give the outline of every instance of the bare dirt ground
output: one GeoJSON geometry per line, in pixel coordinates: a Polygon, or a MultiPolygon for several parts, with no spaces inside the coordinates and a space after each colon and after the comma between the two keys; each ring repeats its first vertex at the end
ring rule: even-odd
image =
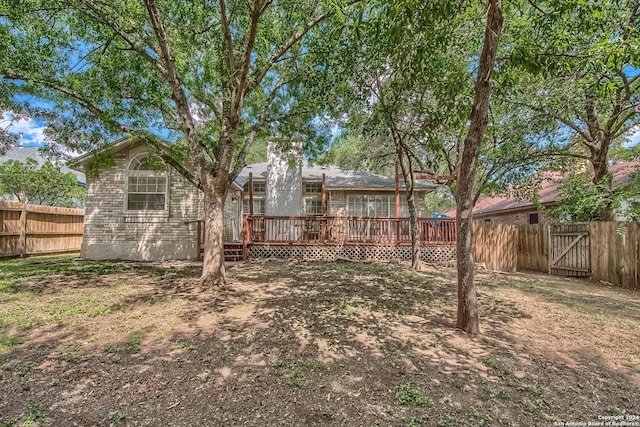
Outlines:
{"type": "Polygon", "coordinates": [[[477,277],[482,334],[473,338],[454,329],[456,300],[455,270],[435,265],[414,273],[406,265],[347,262],[257,261],[231,266],[229,288],[212,290],[199,287],[199,267],[175,264],[162,265],[73,261],[73,255],[22,260],[0,261],[0,424],[62,426],[419,426],[550,426],[573,422],[615,422],[640,423],[640,386],[640,293],[595,283],[530,274],[498,274],[479,270],[477,277]]]}

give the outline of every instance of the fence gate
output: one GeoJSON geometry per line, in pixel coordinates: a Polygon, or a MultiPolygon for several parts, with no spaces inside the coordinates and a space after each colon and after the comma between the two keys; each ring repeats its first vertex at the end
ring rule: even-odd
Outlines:
{"type": "Polygon", "coordinates": [[[583,277],[587,277],[591,275],[590,253],[589,224],[578,224],[551,224],[549,227],[549,274],[561,276],[583,277]]]}

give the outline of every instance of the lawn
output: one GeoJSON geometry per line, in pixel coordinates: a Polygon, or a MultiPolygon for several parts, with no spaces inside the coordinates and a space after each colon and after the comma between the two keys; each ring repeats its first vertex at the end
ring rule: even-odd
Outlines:
{"type": "Polygon", "coordinates": [[[0,261],[0,425],[207,426],[312,426],[408,426],[557,425],[561,422],[607,422],[601,417],[619,417],[622,422],[640,414],[640,293],[584,281],[527,274],[499,274],[481,271],[477,275],[482,334],[473,338],[454,329],[456,297],[455,271],[447,267],[428,267],[418,273],[399,263],[260,261],[239,264],[228,269],[231,279],[227,289],[210,290],[199,286],[197,265],[74,261],[74,255],[0,261]]]}

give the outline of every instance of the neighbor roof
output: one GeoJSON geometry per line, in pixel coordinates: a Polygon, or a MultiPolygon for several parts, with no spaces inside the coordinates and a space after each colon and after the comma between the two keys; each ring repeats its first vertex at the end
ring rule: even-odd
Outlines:
{"type": "MultiPolygon", "coordinates": [[[[394,178],[371,173],[345,170],[337,166],[331,165],[316,165],[304,160],[302,167],[302,178],[306,180],[321,180],[324,173],[326,186],[329,190],[351,190],[355,189],[364,190],[395,190],[395,182],[394,178]]],[[[249,165],[244,168],[236,179],[238,185],[243,186],[249,180],[249,173],[252,173],[254,178],[266,179],[267,175],[268,162],[263,162],[249,165]]],[[[421,191],[429,191],[434,190],[438,186],[420,182],[415,183],[415,189],[421,191]]],[[[404,180],[400,180],[400,187],[404,189],[404,180]]]]}
{"type": "MultiPolygon", "coordinates": [[[[40,165],[41,165],[48,161],[52,161],[54,163],[59,163],[58,159],[52,156],[46,156],[49,154],[40,147],[32,146],[18,146],[8,149],[4,156],[0,156],[0,164],[10,160],[14,160],[22,163],[26,163],[27,159],[30,158],[36,161],[40,165]]],[[[80,185],[85,185],[86,181],[84,173],[71,169],[64,165],[61,164],[60,171],[65,174],[70,172],[74,174],[77,180],[80,185]]]]}
{"type": "MultiPolygon", "coordinates": [[[[481,197],[476,204],[473,210],[474,217],[478,217],[524,210],[536,209],[537,205],[528,200],[523,200],[511,197],[481,197]]],[[[538,204],[545,206],[549,206],[555,204],[558,194],[558,188],[560,183],[569,177],[556,171],[544,174],[538,194],[538,204]]],[[[609,170],[613,177],[613,184],[614,188],[619,188],[627,184],[631,173],[638,171],[640,167],[640,161],[632,161],[628,162],[621,162],[615,163],[609,166],[609,170]]],[[[444,213],[451,217],[456,217],[456,209],[454,208],[444,213]]]]}

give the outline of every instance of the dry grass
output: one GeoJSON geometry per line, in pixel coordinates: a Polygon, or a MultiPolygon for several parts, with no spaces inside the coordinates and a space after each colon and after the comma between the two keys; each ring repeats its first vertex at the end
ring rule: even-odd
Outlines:
{"type": "Polygon", "coordinates": [[[598,421],[598,416],[623,416],[640,413],[640,294],[577,280],[555,279],[540,275],[477,273],[482,334],[473,338],[455,330],[455,271],[437,266],[415,273],[402,264],[278,261],[243,263],[230,268],[231,284],[227,290],[202,289],[195,266],[83,262],[64,256],[0,262],[0,421],[6,425],[210,425],[379,425],[406,426],[551,425],[556,421],[598,421]]]}

